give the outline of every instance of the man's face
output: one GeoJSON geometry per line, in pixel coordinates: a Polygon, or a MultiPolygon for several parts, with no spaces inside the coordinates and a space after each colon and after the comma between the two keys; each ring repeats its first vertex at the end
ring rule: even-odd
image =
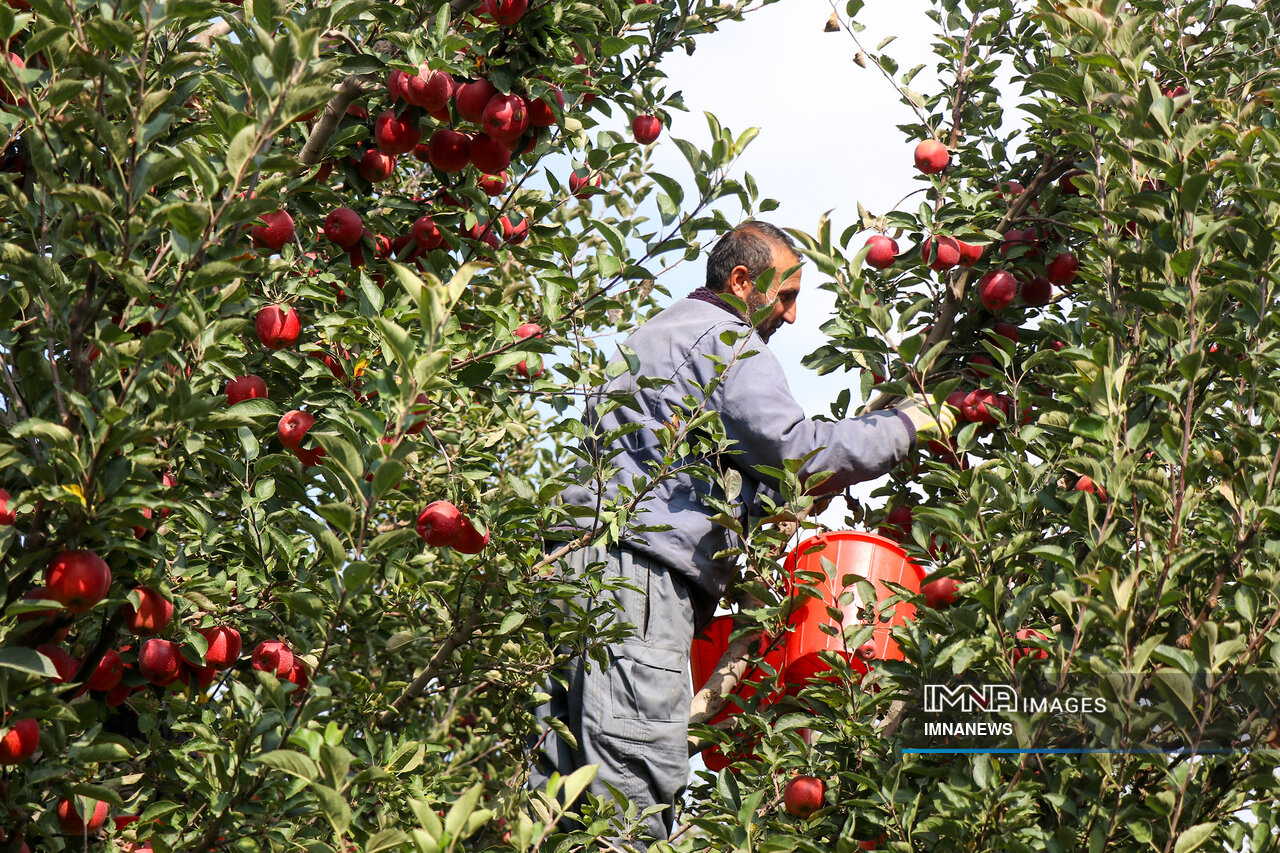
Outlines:
{"type": "Polygon", "coordinates": [[[801,274],[796,257],[785,246],[775,245],[773,249],[773,265],[775,279],[767,293],[762,293],[753,286],[746,299],[750,315],[770,304],[772,308],[770,315],[757,326],[757,330],[766,343],[783,323],[794,323],[796,316],[796,302],[800,288],[801,274]],[[787,279],[781,278],[791,266],[797,268],[787,279]]]}

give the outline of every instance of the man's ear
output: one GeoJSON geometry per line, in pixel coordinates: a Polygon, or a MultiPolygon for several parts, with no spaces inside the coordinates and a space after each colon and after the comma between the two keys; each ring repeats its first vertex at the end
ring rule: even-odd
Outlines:
{"type": "Polygon", "coordinates": [[[738,265],[731,270],[726,281],[725,291],[737,297],[745,302],[754,287],[746,265],[738,265]]]}

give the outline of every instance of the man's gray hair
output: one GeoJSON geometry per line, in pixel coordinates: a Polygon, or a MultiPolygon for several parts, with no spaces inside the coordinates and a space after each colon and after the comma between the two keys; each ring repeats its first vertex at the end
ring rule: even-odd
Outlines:
{"type": "Polygon", "coordinates": [[[800,256],[792,239],[782,230],[771,224],[756,220],[748,220],[722,236],[713,247],[707,262],[706,287],[714,291],[723,291],[732,270],[738,266],[745,266],[751,279],[755,281],[767,270],[772,267],[773,259],[772,253],[773,245],[781,245],[789,249],[799,262],[800,256]]]}

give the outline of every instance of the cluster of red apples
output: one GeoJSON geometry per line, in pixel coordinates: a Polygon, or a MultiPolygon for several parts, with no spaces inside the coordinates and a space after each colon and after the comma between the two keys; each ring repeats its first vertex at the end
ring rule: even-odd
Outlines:
{"type": "MultiPolygon", "coordinates": [[[[377,115],[372,128],[372,146],[362,146],[351,159],[359,175],[371,184],[380,184],[395,175],[399,158],[410,155],[444,175],[458,175],[473,166],[477,172],[476,186],[491,198],[502,195],[510,185],[508,170],[514,158],[529,152],[557,122],[567,103],[559,87],[548,83],[544,95],[516,91],[504,92],[483,76],[460,82],[450,72],[423,61],[412,73],[393,69],[386,80],[390,105],[377,115]],[[423,123],[428,117],[432,122],[424,133],[423,123]]],[[[365,252],[370,246],[380,256],[412,261],[445,244],[445,237],[431,211],[425,208],[406,234],[390,239],[365,227],[359,212],[345,205],[330,212],[324,221],[324,237],[346,252],[353,267],[365,266],[365,252]]],[[[494,221],[480,222],[458,231],[458,237],[481,241],[496,249],[503,243],[520,244],[529,236],[529,220],[504,213],[494,221]]],[[[255,246],[277,252],[295,239],[296,231],[293,217],[283,209],[260,216],[263,224],[250,229],[255,246]]],[[[501,27],[515,26],[525,14],[527,4],[518,0],[485,3],[482,13],[501,27]]],[[[632,121],[632,135],[640,144],[652,144],[660,135],[663,121],[655,114],[638,114],[632,121]]],[[[598,172],[576,170],[568,177],[569,192],[582,199],[603,182],[598,172]]],[[[368,109],[353,103],[347,113],[367,121],[368,109]]],[[[436,198],[457,208],[459,201],[443,189],[436,198]]],[[[334,162],[324,164],[318,176],[323,179],[333,172],[334,162]]],[[[595,97],[588,93],[581,102],[588,105],[595,97]]],[[[586,63],[579,53],[578,64],[586,63]]]]}
{"type": "MultiPolygon", "coordinates": [[[[97,659],[76,660],[62,644],[71,633],[77,619],[107,598],[113,582],[110,567],[98,554],[88,550],[68,550],[57,553],[46,567],[43,586],[28,590],[23,597],[33,607],[19,615],[19,633],[38,637],[36,650],[56,671],[52,684],[80,685],[76,697],[94,691],[110,707],[121,705],[132,693],[148,688],[162,689],[175,685],[192,685],[205,690],[241,660],[242,642],[239,630],[224,623],[195,628],[208,645],[203,655],[164,634],[177,635],[172,629],[175,605],[159,591],[143,584],[132,589],[120,612],[120,623],[136,641],[105,649],[97,659]],[[43,601],[58,607],[38,608],[43,601]]],[[[295,684],[300,691],[309,685],[307,665],[282,642],[268,639],[258,644],[251,655],[251,668],[295,684]]],[[[28,762],[39,749],[41,728],[37,720],[10,715],[0,732],[0,766],[28,762]]],[[[77,834],[95,831],[107,818],[107,803],[97,803],[88,817],[80,813],[72,800],[62,800],[57,807],[58,820],[66,832],[77,834]]]]}
{"type": "MultiPolygon", "coordinates": [[[[983,244],[968,243],[951,235],[932,234],[923,240],[920,249],[921,261],[934,271],[946,273],[958,267],[976,267],[985,257],[1000,266],[981,275],[975,291],[983,308],[995,316],[1020,300],[1022,305],[1035,308],[1049,304],[1055,297],[1055,287],[1068,287],[1075,279],[1080,265],[1074,252],[1060,252],[1045,263],[1043,257],[1043,236],[1035,227],[1006,231],[1000,241],[983,244]]],[[[960,419],[986,428],[1013,421],[1030,422],[1030,407],[1017,405],[1008,396],[981,388],[951,392],[946,401],[959,411],[960,419]]],[[[932,175],[944,171],[950,162],[950,152],[938,140],[925,140],[916,147],[915,164],[921,172],[932,175]]],[[[875,269],[887,269],[899,261],[897,241],[881,233],[868,238],[866,262],[875,269]]],[[[1012,323],[996,320],[988,331],[996,345],[1018,344],[1020,329],[1012,323]]],[[[948,442],[930,442],[930,450],[959,468],[963,463],[948,442]]],[[[1073,179],[1085,173],[1074,169],[1061,177],[1057,187],[1061,195],[1076,195],[1079,191],[1073,179]]],[[[978,355],[969,360],[970,375],[987,375],[993,366],[988,356],[978,355]]],[[[999,185],[997,194],[1006,201],[1026,191],[1018,181],[1010,180],[999,185]]]]}

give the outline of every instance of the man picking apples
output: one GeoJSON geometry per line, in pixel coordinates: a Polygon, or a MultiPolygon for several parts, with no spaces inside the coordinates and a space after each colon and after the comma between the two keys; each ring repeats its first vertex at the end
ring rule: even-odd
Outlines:
{"type": "MultiPolygon", "coordinates": [[[[953,411],[908,398],[898,408],[834,422],[809,420],[792,396],[780,364],[765,344],[782,325],[796,320],[801,258],[787,234],[767,223],[749,220],[722,237],[709,254],[705,285],[653,317],[624,341],[640,366],[609,381],[587,407],[588,450],[595,462],[616,470],[599,491],[588,473],[562,495],[578,537],[598,522],[597,506],[621,503],[660,472],[665,452],[658,438],[660,430],[707,410],[717,414],[732,451],[685,461],[738,472],[742,484],[735,502],[743,519],[761,494],[779,486],[761,467],[782,469],[786,460],[806,459],[799,476],[833,472],[812,493],[837,492],[856,482],[880,477],[908,458],[918,440],[944,437],[955,423],[953,411]],[[635,399],[598,418],[595,405],[613,395],[635,399]],[[597,437],[636,424],[612,445],[597,437]],[[731,294],[748,307],[746,315],[723,297],[731,294]],[[771,270],[766,292],[756,285],[771,270]],[[699,404],[692,412],[684,402],[690,396],[699,404]]],[[[635,626],[632,636],[610,646],[605,668],[575,657],[564,685],[553,678],[545,688],[551,699],[538,709],[539,718],[562,720],[577,741],[575,749],[548,728],[541,736],[530,781],[540,787],[554,770],[565,775],[586,764],[600,765],[589,791],[606,798],[611,785],[642,808],[668,806],[646,820],[646,830],[655,840],[669,837],[677,800],[688,781],[687,735],[691,698],[687,661],[694,631],[709,620],[736,570],[735,558],[722,556],[731,546],[731,531],[713,521],[712,498],[726,499],[723,490],[683,468],[657,480],[638,505],[636,519],[614,546],[586,546],[567,555],[559,566],[563,574],[620,577],[632,588],[607,592],[619,609],[617,618],[635,626]]]]}

